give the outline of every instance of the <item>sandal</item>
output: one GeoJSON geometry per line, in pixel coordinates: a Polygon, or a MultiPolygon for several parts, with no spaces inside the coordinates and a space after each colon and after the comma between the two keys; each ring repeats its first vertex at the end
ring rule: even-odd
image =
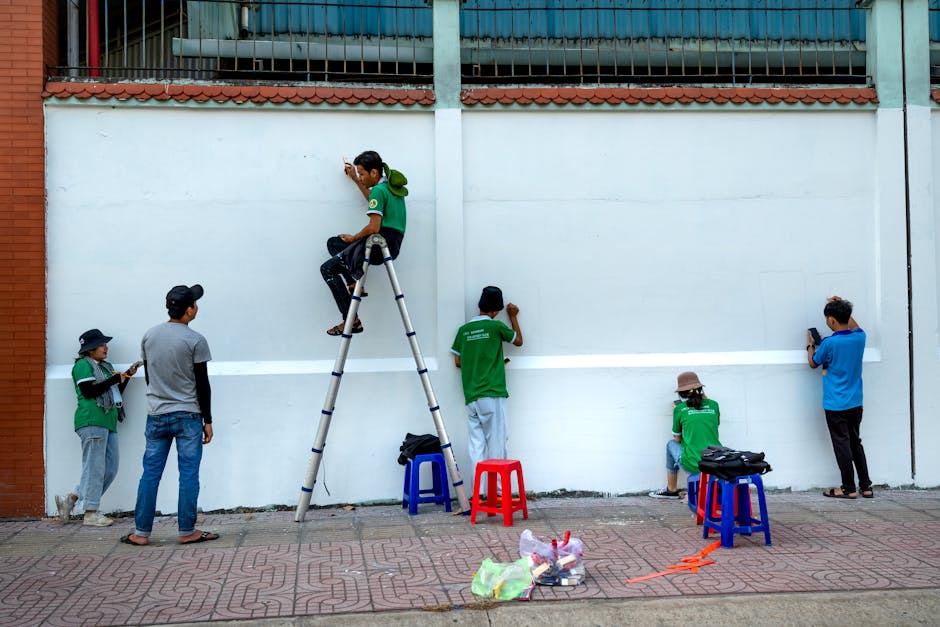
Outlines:
{"type": "Polygon", "coordinates": [[[861,490],[861,496],[864,498],[870,499],[874,498],[873,490],[871,489],[861,490]]]}
{"type": "Polygon", "coordinates": [[[823,492],[823,496],[832,498],[849,499],[856,499],[858,495],[851,493],[845,493],[841,488],[831,488],[823,492]],[[836,494],[837,489],[841,491],[836,494]]]}
{"type": "Polygon", "coordinates": [[[136,534],[128,534],[120,537],[119,540],[120,542],[126,544],[139,547],[149,546],[149,541],[145,543],[134,542],[129,537],[136,534]]]}
{"type": "MultiPolygon", "coordinates": [[[[351,297],[354,293],[355,288],[355,284],[349,284],[351,285],[347,285],[347,289],[351,297]]],[[[367,297],[369,295],[368,294],[364,289],[360,295],[361,298],[367,297]]]]}
{"type": "Polygon", "coordinates": [[[214,533],[206,531],[202,531],[200,535],[195,539],[183,542],[184,541],[179,541],[178,544],[186,545],[191,544],[204,542],[218,539],[220,536],[214,533]]]}
{"type": "MultiPolygon", "coordinates": [[[[327,334],[331,336],[342,336],[343,328],[345,323],[343,322],[334,326],[326,331],[327,334]]],[[[352,329],[352,333],[361,333],[365,330],[359,318],[354,323],[352,329]]]]}

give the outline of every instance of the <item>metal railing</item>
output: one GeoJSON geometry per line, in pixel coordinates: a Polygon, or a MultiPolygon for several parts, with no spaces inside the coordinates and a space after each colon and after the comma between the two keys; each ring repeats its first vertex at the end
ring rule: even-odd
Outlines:
{"type": "MultiPolygon", "coordinates": [[[[867,83],[864,46],[866,11],[855,7],[855,0],[465,0],[460,9],[460,49],[464,84],[671,83],[751,84],[756,83],[867,83]]],[[[53,77],[84,77],[103,80],[177,80],[311,82],[371,81],[427,84],[433,81],[432,8],[428,0],[65,0],[69,28],[62,28],[61,63],[50,71],[53,77]]],[[[930,0],[933,23],[938,0],[930,0]]]]}
{"type": "Polygon", "coordinates": [[[765,83],[867,83],[864,45],[866,10],[856,7],[854,0],[466,0],[461,13],[464,82],[475,83],[765,83]]]}
{"type": "Polygon", "coordinates": [[[930,68],[930,80],[932,85],[940,85],[940,0],[929,0],[928,5],[929,50],[930,68]]]}
{"type": "Polygon", "coordinates": [[[62,55],[62,63],[51,70],[54,77],[75,76],[108,79],[181,79],[296,82],[360,80],[429,83],[432,79],[431,8],[422,0],[67,0],[67,4],[81,2],[82,14],[78,21],[88,28],[66,36],[71,40],[60,49],[79,49],[77,54],[62,55]]]}

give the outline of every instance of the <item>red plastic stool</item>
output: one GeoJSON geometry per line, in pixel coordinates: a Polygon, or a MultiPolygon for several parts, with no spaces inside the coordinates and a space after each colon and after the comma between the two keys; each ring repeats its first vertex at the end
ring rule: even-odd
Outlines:
{"type": "MultiPolygon", "coordinates": [[[[709,480],[709,476],[707,473],[691,474],[688,479],[687,492],[688,505],[690,509],[696,516],[696,525],[702,525],[705,517],[706,503],[706,490],[709,480]]],[[[712,516],[720,515],[720,500],[718,494],[714,494],[712,499],[711,508],[712,516]]]]}
{"type": "Polygon", "coordinates": [[[504,521],[504,526],[513,526],[513,512],[522,511],[524,519],[528,519],[528,515],[521,462],[517,460],[497,459],[490,459],[478,462],[475,470],[474,489],[471,505],[470,522],[475,525],[477,513],[486,513],[489,517],[502,513],[504,521]],[[512,499],[511,478],[515,471],[519,495],[518,499],[512,499]],[[482,478],[483,474],[487,474],[487,496],[485,501],[481,499],[482,478]],[[501,497],[497,493],[497,476],[499,476],[502,489],[501,497]]]}

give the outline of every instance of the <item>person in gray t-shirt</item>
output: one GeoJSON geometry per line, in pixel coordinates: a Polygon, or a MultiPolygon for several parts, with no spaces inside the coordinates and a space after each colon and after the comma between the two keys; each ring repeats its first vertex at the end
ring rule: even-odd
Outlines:
{"type": "Polygon", "coordinates": [[[135,510],[135,532],[121,537],[121,542],[138,546],[148,545],[155,513],[157,492],[171,445],[175,440],[179,464],[178,541],[181,545],[217,539],[220,535],[195,528],[199,487],[199,473],[203,445],[210,443],[213,437],[210,388],[207,367],[211,354],[205,338],[188,326],[198,313],[196,301],[204,295],[204,289],[198,284],[189,287],[183,285],[172,288],[165,298],[170,320],[148,330],[142,340],[141,355],[145,368],[148,409],[145,451],[135,510]]]}

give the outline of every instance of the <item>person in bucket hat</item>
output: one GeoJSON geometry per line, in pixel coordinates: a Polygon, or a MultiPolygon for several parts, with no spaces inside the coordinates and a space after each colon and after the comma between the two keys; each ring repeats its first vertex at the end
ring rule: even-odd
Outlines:
{"type": "Polygon", "coordinates": [[[95,328],[82,333],[79,339],[79,349],[71,373],[77,397],[77,406],[74,416],[74,427],[82,445],[82,472],[79,485],[72,492],[54,496],[58,514],[62,522],[68,522],[71,513],[78,501],[82,501],[84,511],[83,526],[110,526],[113,519],[99,513],[100,499],[116,477],[119,463],[119,447],[117,425],[124,417],[123,399],[122,394],[130,379],[136,372],[139,364],[134,364],[125,372],[119,372],[106,360],[109,348],[107,343],[114,339],[95,328]]]}
{"type": "Polygon", "coordinates": [[[703,386],[695,372],[688,371],[678,374],[676,391],[681,399],[674,403],[672,437],[666,444],[666,465],[667,487],[649,493],[649,497],[675,499],[680,497],[678,486],[678,471],[680,466],[691,474],[699,473],[698,466],[701,456],[701,451],[709,446],[721,446],[718,436],[718,429],[720,421],[720,410],[717,402],[704,396],[703,386]]]}
{"type": "MultiPolygon", "coordinates": [[[[351,304],[351,295],[355,282],[362,276],[367,237],[376,233],[381,234],[386,240],[392,259],[397,259],[405,232],[406,222],[406,207],[404,197],[408,195],[407,179],[401,172],[391,169],[376,151],[365,151],[357,156],[351,164],[344,160],[344,172],[356,185],[368,203],[366,212],[369,222],[355,234],[341,234],[328,239],[327,248],[331,257],[320,266],[321,274],[329,289],[344,320],[351,304]]],[[[343,321],[327,330],[327,335],[338,336],[342,334],[343,325],[343,321]]],[[[351,331],[358,334],[364,330],[358,316],[351,331]]],[[[370,264],[382,263],[381,255],[373,250],[370,264]]]]}
{"type": "Polygon", "coordinates": [[[494,319],[503,308],[503,294],[498,287],[488,286],[483,289],[478,303],[479,315],[471,319],[459,328],[452,346],[455,364],[460,370],[468,417],[468,445],[471,471],[469,476],[474,477],[476,464],[483,459],[505,459],[507,455],[506,448],[506,402],[509,395],[506,387],[505,363],[502,344],[507,341],[516,346],[522,346],[523,338],[518,319],[519,308],[513,302],[505,306],[511,327],[494,319]]]}

